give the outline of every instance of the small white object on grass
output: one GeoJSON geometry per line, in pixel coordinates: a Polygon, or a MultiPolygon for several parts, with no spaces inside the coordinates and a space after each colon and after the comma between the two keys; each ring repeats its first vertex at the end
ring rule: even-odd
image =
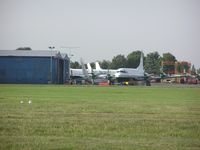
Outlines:
{"type": "Polygon", "coordinates": [[[33,101],[29,100],[28,103],[31,104],[32,102],[33,101]]]}
{"type": "Polygon", "coordinates": [[[23,104],[23,101],[20,101],[21,104],[23,104]]]}

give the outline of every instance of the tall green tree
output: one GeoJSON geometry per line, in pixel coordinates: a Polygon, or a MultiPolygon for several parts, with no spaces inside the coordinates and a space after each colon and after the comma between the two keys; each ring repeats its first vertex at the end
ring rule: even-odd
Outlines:
{"type": "Polygon", "coordinates": [[[163,53],[162,62],[162,71],[167,74],[171,74],[175,73],[175,65],[176,57],[175,56],[168,52],[169,53],[163,53]]]}
{"type": "Polygon", "coordinates": [[[145,70],[147,73],[159,75],[160,74],[161,62],[161,57],[158,52],[153,52],[148,54],[147,55],[147,56],[145,60],[145,67],[144,65],[145,70]]]}
{"type": "Polygon", "coordinates": [[[70,62],[70,68],[77,69],[81,69],[82,68],[80,64],[78,64],[80,63],[76,61],[74,62],[70,62]]]}
{"type": "Polygon", "coordinates": [[[198,69],[197,70],[197,74],[200,74],[200,68],[198,69]]]}
{"type": "Polygon", "coordinates": [[[192,75],[196,75],[196,69],[194,65],[192,65],[191,73],[192,75]]]}
{"type": "Polygon", "coordinates": [[[95,62],[91,62],[90,64],[92,69],[93,68],[94,70],[95,66],[95,62]]]}
{"type": "Polygon", "coordinates": [[[170,61],[175,62],[176,61],[176,57],[172,54],[168,52],[169,53],[163,53],[163,55],[162,60],[165,61],[170,61]]]}
{"type": "Polygon", "coordinates": [[[200,82],[200,68],[196,70],[197,74],[196,75],[197,78],[200,82]]]}
{"type": "Polygon", "coordinates": [[[134,68],[138,67],[139,63],[140,63],[141,51],[135,51],[131,52],[129,55],[128,53],[127,60],[127,67],[130,68],[134,68]]]}
{"type": "Polygon", "coordinates": [[[20,47],[15,50],[33,50],[29,47],[20,47]]]}
{"type": "Polygon", "coordinates": [[[182,66],[180,62],[177,62],[177,66],[176,64],[177,68],[176,69],[178,73],[184,72],[183,71],[183,64],[182,66]]]}
{"type": "Polygon", "coordinates": [[[123,55],[118,55],[114,57],[113,58],[111,63],[111,67],[109,68],[115,69],[122,68],[126,67],[127,64],[127,60],[125,56],[123,55]]]}
{"type": "Polygon", "coordinates": [[[101,63],[100,61],[100,65],[102,69],[110,69],[111,62],[107,60],[103,60],[101,63]]]}

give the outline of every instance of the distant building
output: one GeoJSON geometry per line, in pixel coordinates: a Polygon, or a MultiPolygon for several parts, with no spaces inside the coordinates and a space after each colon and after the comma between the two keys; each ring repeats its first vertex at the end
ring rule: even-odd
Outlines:
{"type": "Polygon", "coordinates": [[[177,62],[171,61],[162,61],[162,65],[161,63],[163,71],[163,72],[167,74],[186,74],[184,73],[188,74],[191,74],[191,63],[190,63],[186,61],[175,61],[177,62]]]}
{"type": "Polygon", "coordinates": [[[175,62],[173,61],[162,61],[161,65],[162,67],[162,71],[166,74],[175,74],[175,62]]]}
{"type": "Polygon", "coordinates": [[[175,64],[175,74],[191,74],[191,63],[186,61],[177,61],[175,64]]]}
{"type": "Polygon", "coordinates": [[[45,84],[49,83],[58,84],[62,84],[69,80],[69,59],[67,55],[61,56],[60,52],[56,51],[44,50],[28,50],[30,51],[24,50],[0,50],[0,83],[11,83],[15,84],[17,83],[24,84],[28,83],[29,84],[45,84]]]}

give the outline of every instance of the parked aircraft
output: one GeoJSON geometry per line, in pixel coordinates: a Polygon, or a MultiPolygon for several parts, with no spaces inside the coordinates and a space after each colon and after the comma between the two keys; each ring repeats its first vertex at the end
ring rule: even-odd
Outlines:
{"type": "MultiPolygon", "coordinates": [[[[88,74],[91,76],[93,76],[93,78],[98,79],[107,79],[111,74],[111,72],[114,77],[114,75],[113,70],[106,69],[102,69],[97,61],[96,63],[95,61],[95,69],[92,68],[89,62],[87,65],[88,70],[88,74]]],[[[115,72],[116,74],[116,71],[115,72]]]]}
{"type": "Polygon", "coordinates": [[[143,66],[143,53],[141,53],[140,62],[139,66],[136,68],[121,68],[117,69],[116,74],[115,72],[115,77],[119,82],[133,80],[145,80],[145,72],[143,66]]]}
{"type": "Polygon", "coordinates": [[[97,76],[97,78],[106,78],[111,77],[112,79],[116,79],[120,82],[132,80],[144,80],[147,76],[144,70],[143,65],[143,55],[141,52],[140,62],[139,66],[136,68],[127,68],[111,69],[102,69],[97,61],[96,63],[95,61],[95,69],[92,69],[90,65],[91,64],[88,64],[88,68],[89,72],[91,72],[97,76]]]}
{"type": "Polygon", "coordinates": [[[92,74],[94,70],[94,68],[93,70],[90,64],[91,63],[87,63],[87,66],[88,74],[92,74]]]}
{"type": "Polygon", "coordinates": [[[116,75],[117,69],[102,69],[97,61],[96,63],[95,61],[96,72],[98,72],[98,74],[102,74],[109,75],[114,77],[115,73],[116,75]]]}
{"type": "Polygon", "coordinates": [[[107,72],[96,70],[98,69],[93,69],[90,64],[91,63],[87,63],[88,72],[89,76],[90,76],[94,79],[95,79],[96,82],[98,79],[98,82],[103,81],[100,79],[107,79],[107,72]]]}
{"type": "Polygon", "coordinates": [[[84,78],[84,75],[82,69],[76,69],[70,68],[70,78],[75,79],[80,78],[84,78]]]}
{"type": "Polygon", "coordinates": [[[71,73],[71,77],[74,78],[78,78],[89,79],[94,81],[94,79],[107,79],[111,78],[113,79],[117,79],[118,82],[120,82],[134,80],[145,80],[146,76],[143,66],[143,53],[141,53],[140,62],[139,66],[136,68],[121,68],[114,70],[116,69],[102,69],[97,61],[96,63],[95,61],[95,69],[92,69],[92,68],[88,62],[87,67],[89,69],[86,69],[84,64],[82,60],[81,59],[82,69],[70,69],[71,73]]]}
{"type": "Polygon", "coordinates": [[[75,79],[83,78],[82,79],[88,78],[89,74],[88,76],[88,70],[86,69],[82,59],[82,57],[80,61],[81,63],[82,69],[78,69],[70,68],[70,78],[75,79]]]}

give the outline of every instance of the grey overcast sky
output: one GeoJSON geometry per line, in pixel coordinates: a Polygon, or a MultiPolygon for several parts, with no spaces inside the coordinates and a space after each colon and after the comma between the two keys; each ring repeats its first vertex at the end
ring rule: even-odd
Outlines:
{"type": "Polygon", "coordinates": [[[169,52],[175,55],[178,60],[183,60],[190,61],[196,68],[200,68],[200,0],[0,0],[0,49],[4,49],[8,50],[15,49],[19,47],[28,46],[35,50],[48,49],[48,46],[55,46],[58,51],[62,47],[69,47],[74,46],[79,48],[70,50],[62,49],[61,52],[71,53],[74,55],[73,60],[77,60],[81,57],[87,62],[106,59],[111,60],[115,56],[119,54],[127,54],[135,50],[142,50],[146,54],[154,51],[158,51],[160,55],[165,52],[169,52]]]}

